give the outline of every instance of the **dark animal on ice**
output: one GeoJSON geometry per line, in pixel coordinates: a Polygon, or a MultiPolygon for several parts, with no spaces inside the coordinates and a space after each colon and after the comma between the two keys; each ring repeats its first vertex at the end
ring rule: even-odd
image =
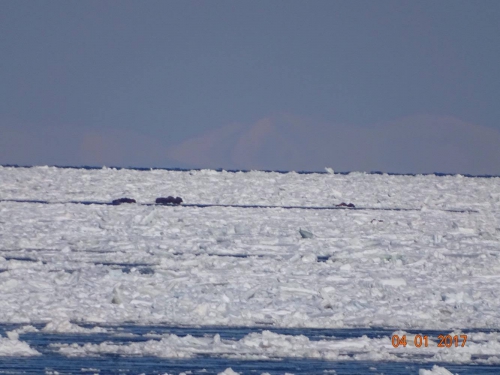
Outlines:
{"type": "Polygon", "coordinates": [[[182,203],[183,201],[181,197],[175,197],[170,196],[166,197],[160,197],[155,200],[156,204],[169,205],[178,205],[182,203]]]}
{"type": "Polygon", "coordinates": [[[136,200],[131,198],[120,198],[112,201],[112,204],[115,205],[119,205],[125,203],[136,203],[136,200]]]}
{"type": "Polygon", "coordinates": [[[355,205],[351,203],[347,204],[343,202],[341,203],[336,205],[336,207],[342,207],[355,208],[355,205]]]}

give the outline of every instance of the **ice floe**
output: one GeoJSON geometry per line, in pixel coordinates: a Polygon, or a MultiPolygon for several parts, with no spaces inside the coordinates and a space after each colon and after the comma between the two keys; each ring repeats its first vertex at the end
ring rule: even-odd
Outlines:
{"type": "Polygon", "coordinates": [[[0,357],[5,356],[17,356],[21,357],[30,356],[37,356],[41,354],[36,350],[32,348],[25,342],[18,340],[18,334],[13,332],[9,332],[7,337],[0,337],[0,357]]]}
{"type": "Polygon", "coordinates": [[[52,344],[53,347],[66,356],[94,356],[112,354],[129,356],[134,355],[156,356],[166,358],[191,358],[202,355],[248,360],[261,360],[282,358],[304,358],[333,361],[373,361],[410,362],[414,361],[430,363],[440,362],[455,363],[500,364],[498,356],[500,345],[495,336],[486,341],[478,342],[471,337],[465,347],[439,347],[435,341],[428,340],[427,346],[417,347],[413,344],[415,335],[397,331],[395,334],[406,334],[408,343],[406,347],[393,347],[390,337],[370,338],[366,336],[356,338],[311,340],[303,335],[287,335],[266,331],[261,333],[251,333],[239,340],[222,339],[219,335],[199,337],[189,335],[181,337],[174,334],[163,335],[154,340],[124,344],[105,342],[98,344],[52,344]]]}
{"type": "MultiPolygon", "coordinates": [[[[395,330],[432,329],[448,333],[456,329],[484,329],[485,333],[471,333],[470,345],[460,350],[414,351],[428,354],[432,361],[497,363],[498,337],[486,330],[500,329],[500,179],[424,176],[394,176],[362,174],[308,174],[263,172],[233,173],[202,170],[186,172],[157,170],[143,171],[104,169],[18,168],[0,167],[0,323],[44,324],[43,332],[92,333],[82,323],[198,325],[342,328],[387,327],[395,330]],[[71,201],[110,202],[118,197],[135,197],[137,204],[117,205],[67,204],[71,201]],[[149,206],[159,196],[183,196],[183,205],[149,206]],[[294,206],[298,208],[192,207],[197,204],[294,206]],[[354,202],[355,209],[318,210],[299,207],[331,207],[342,202],[354,202]]],[[[202,339],[164,337],[159,341],[124,345],[110,344],[59,347],[66,354],[114,352],[188,357],[204,350],[219,355],[229,353],[258,358],[287,355],[279,350],[289,347],[297,356],[333,359],[345,356],[332,342],[302,345],[299,337],[250,336],[232,343],[238,350],[231,352],[224,341],[207,343],[202,339]]],[[[341,344],[362,347],[353,351],[355,358],[398,358],[398,350],[377,351],[378,341],[360,339],[341,344]]],[[[15,338],[15,329],[9,338],[2,338],[1,350],[33,350],[15,338]]]]}

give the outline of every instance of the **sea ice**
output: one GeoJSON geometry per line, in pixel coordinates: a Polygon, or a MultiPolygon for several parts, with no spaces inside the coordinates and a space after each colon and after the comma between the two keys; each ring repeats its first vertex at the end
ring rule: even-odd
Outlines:
{"type": "Polygon", "coordinates": [[[37,350],[33,349],[25,342],[18,340],[18,334],[11,334],[6,338],[0,337],[0,357],[5,356],[17,356],[21,357],[30,356],[35,356],[42,355],[37,350]]]}
{"type": "Polygon", "coordinates": [[[453,375],[451,372],[446,369],[446,368],[435,365],[434,365],[431,370],[420,369],[419,371],[419,375],[453,375]]]}
{"type": "MultiPolygon", "coordinates": [[[[500,179],[424,176],[393,176],[358,173],[342,174],[310,174],[262,172],[226,173],[206,170],[185,172],[156,170],[144,171],[104,169],[18,168],[0,166],[0,323],[45,324],[45,331],[81,333],[79,323],[199,325],[343,328],[383,326],[393,329],[434,329],[444,333],[457,329],[499,329],[500,325],[500,179]],[[146,206],[165,194],[175,194],[194,204],[249,205],[281,205],[289,207],[319,207],[325,209],[170,206],[146,206]],[[133,196],[139,203],[121,206],[68,203],[72,201],[110,202],[118,196],[133,196]],[[340,200],[356,203],[356,210],[328,209],[340,200]],[[313,238],[304,240],[297,230],[306,225],[313,238]],[[24,200],[43,200],[50,204],[20,202],[24,200]]],[[[433,360],[474,362],[470,355],[484,351],[490,353],[486,361],[495,362],[493,349],[499,352],[498,337],[488,336],[484,342],[471,340],[470,350],[429,352],[433,360]]],[[[303,355],[339,359],[342,353],[312,346],[310,353],[294,346],[293,340],[279,338],[303,355]]],[[[357,358],[394,358],[388,337],[378,349],[356,354],[357,358]]],[[[162,342],[172,355],[193,355],[193,342],[162,342]]],[[[2,348],[23,347],[23,342],[2,337],[2,348]]],[[[111,346],[89,347],[86,353],[129,349],[111,346]]],[[[272,339],[247,339],[265,347],[272,339]]],[[[135,354],[147,351],[138,345],[135,354]]],[[[256,351],[259,356],[270,352],[256,351]]]]}

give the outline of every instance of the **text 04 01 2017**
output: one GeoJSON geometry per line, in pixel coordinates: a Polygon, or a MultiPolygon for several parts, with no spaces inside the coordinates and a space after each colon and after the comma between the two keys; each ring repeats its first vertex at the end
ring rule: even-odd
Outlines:
{"type": "MultiPolygon", "coordinates": [[[[465,347],[467,339],[467,335],[464,334],[460,335],[447,335],[438,335],[438,340],[437,347],[448,348],[453,347],[465,347]]],[[[413,342],[414,346],[418,348],[423,347],[429,347],[429,340],[427,335],[422,335],[418,334],[414,336],[413,342]]],[[[398,336],[400,335],[393,335],[391,340],[392,346],[396,348],[401,346],[406,347],[407,343],[408,343],[406,335],[398,336]]]]}

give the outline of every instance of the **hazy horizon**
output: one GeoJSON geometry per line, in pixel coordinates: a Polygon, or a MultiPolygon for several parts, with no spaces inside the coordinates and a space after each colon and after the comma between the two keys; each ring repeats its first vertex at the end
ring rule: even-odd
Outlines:
{"type": "Polygon", "coordinates": [[[21,0],[0,3],[0,49],[2,53],[0,76],[0,164],[192,168],[323,170],[326,166],[338,171],[376,171],[400,173],[451,173],[500,175],[500,74],[496,62],[500,60],[500,3],[492,0],[475,1],[450,0],[413,2],[408,0],[300,1],[148,1],[31,1],[21,0]]]}

